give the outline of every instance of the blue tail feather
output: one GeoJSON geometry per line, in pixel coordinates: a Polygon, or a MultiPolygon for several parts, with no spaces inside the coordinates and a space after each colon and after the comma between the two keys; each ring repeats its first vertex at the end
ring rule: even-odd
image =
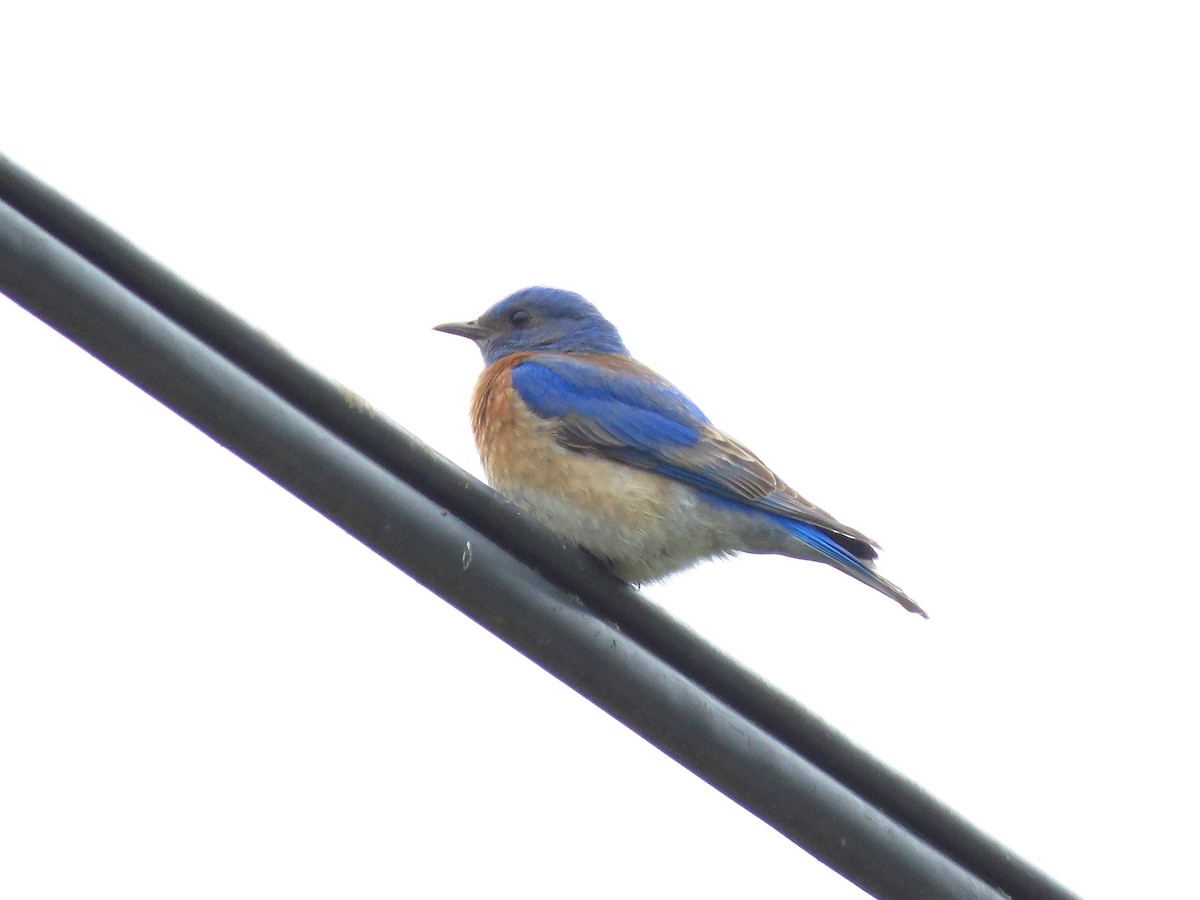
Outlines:
{"type": "Polygon", "coordinates": [[[858,557],[837,541],[836,537],[808,524],[779,516],[774,517],[779,524],[797,539],[823,556],[828,563],[898,602],[906,609],[927,618],[927,614],[899,588],[875,572],[869,561],[858,557]]]}
{"type": "Polygon", "coordinates": [[[870,566],[842,546],[830,535],[811,525],[782,517],[775,517],[779,524],[804,543],[831,559],[839,562],[865,577],[874,577],[874,573],[870,566]]]}

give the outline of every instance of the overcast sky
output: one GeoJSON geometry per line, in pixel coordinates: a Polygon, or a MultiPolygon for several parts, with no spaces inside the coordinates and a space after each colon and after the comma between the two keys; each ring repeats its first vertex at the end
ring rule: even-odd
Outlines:
{"type": "MultiPolygon", "coordinates": [[[[931,612],[927,622],[825,566],[754,557],[708,565],[646,590],[649,596],[1016,850],[1087,897],[1178,896],[1194,879],[1197,729],[1196,461],[1200,34],[1191,4],[648,4],[337,4],[48,4],[5,11],[0,149],[332,378],[341,381],[456,462],[479,473],[465,411],[480,361],[470,343],[430,331],[434,323],[472,317],[514,289],[539,282],[581,291],[618,325],[629,346],[804,494],[885,546],[881,569],[931,612]]],[[[851,898],[864,895],[38,321],[8,301],[0,304],[5,439],[0,484],[0,894],[7,897],[729,896],[851,898]]]]}

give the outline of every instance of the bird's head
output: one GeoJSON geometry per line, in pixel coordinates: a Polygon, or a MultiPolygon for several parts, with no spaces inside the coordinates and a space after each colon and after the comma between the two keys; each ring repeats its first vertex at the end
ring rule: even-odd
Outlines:
{"type": "Polygon", "coordinates": [[[493,306],[476,320],[438,325],[435,330],[468,338],[478,344],[487,366],[514,353],[533,351],[629,355],[615,327],[603,317],[592,304],[576,293],[548,287],[531,287],[516,292],[493,306]]]}

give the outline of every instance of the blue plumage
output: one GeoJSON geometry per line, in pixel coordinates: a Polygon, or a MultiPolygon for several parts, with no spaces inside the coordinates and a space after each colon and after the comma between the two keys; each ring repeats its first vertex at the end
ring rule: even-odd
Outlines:
{"type": "Polygon", "coordinates": [[[600,365],[590,359],[545,354],[514,366],[511,382],[524,402],[541,417],[573,417],[615,436],[634,450],[650,451],[662,444],[678,447],[695,445],[700,439],[700,428],[709,423],[700,410],[676,389],[600,365]]]}
{"type": "Polygon", "coordinates": [[[440,330],[475,340],[487,363],[474,403],[477,443],[494,484],[565,537],[590,550],[630,580],[656,579],[702,559],[738,551],[780,554],[823,561],[887,595],[911,611],[925,614],[905,593],[873,571],[876,547],[865,535],[841,523],[788,487],[752,452],[719,429],[676,387],[631,357],[615,328],[579,294],[543,287],[521,290],[492,307],[476,321],[438,326],[440,330]]]}
{"type": "Polygon", "coordinates": [[[473,324],[484,330],[484,337],[478,341],[487,365],[514,353],[540,350],[562,353],[589,353],[627,356],[628,352],[615,327],[601,316],[595,307],[578,294],[545,287],[531,287],[515,293],[491,308],[473,324]]]}

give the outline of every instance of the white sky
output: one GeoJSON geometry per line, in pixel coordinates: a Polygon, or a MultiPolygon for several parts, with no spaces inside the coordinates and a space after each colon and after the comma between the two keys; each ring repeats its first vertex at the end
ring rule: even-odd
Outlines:
{"type": "MultiPolygon", "coordinates": [[[[932,613],[927,623],[834,571],[790,560],[753,558],[710,565],[648,590],[650,596],[1028,858],[1088,897],[1179,896],[1194,876],[1197,734],[1196,439],[1200,36],[1191,4],[955,4],[691,5],[343,4],[325,11],[256,3],[24,5],[4,12],[2,151],[468,469],[478,472],[465,411],[480,359],[469,343],[429,331],[434,323],[473,316],[513,289],[540,282],[584,292],[621,328],[628,344],[803,493],[886,546],[881,568],[932,613]]],[[[4,475],[0,477],[0,895],[11,897],[729,896],[850,898],[864,895],[11,303],[0,303],[4,475]]]]}

